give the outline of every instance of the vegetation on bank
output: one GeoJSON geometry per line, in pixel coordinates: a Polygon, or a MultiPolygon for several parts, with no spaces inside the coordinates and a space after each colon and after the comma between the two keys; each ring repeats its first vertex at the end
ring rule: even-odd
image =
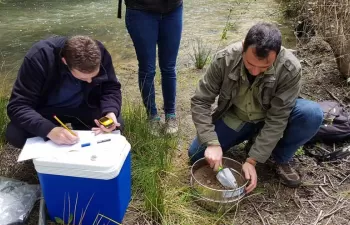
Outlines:
{"type": "Polygon", "coordinates": [[[9,73],[5,71],[4,66],[5,62],[3,58],[2,59],[2,64],[0,67],[0,76],[2,79],[0,85],[0,151],[1,153],[1,149],[4,145],[6,143],[5,136],[6,127],[9,120],[8,120],[6,108],[7,108],[8,100],[9,97],[8,96],[6,84],[6,79],[8,74],[9,73]]]}
{"type": "MultiPolygon", "coordinates": [[[[6,111],[6,107],[8,102],[8,98],[4,97],[0,97],[0,148],[6,143],[5,136],[6,126],[8,122],[8,119],[6,111]]],[[[1,152],[1,149],[0,150],[1,152]]]]}
{"type": "Polygon", "coordinates": [[[150,133],[150,126],[148,122],[146,112],[144,108],[141,104],[137,105],[129,103],[123,105],[123,117],[125,124],[124,134],[132,146],[132,166],[133,190],[134,196],[137,196],[144,200],[144,206],[145,210],[152,219],[161,223],[165,211],[164,194],[164,190],[162,186],[162,181],[170,165],[172,157],[177,146],[177,137],[163,134],[161,132],[157,135],[150,133]]]}
{"type": "Polygon", "coordinates": [[[343,78],[350,82],[350,57],[349,53],[350,49],[350,18],[349,14],[350,2],[347,0],[335,0],[331,1],[317,0],[306,1],[298,0],[280,0],[285,16],[295,20],[296,25],[295,30],[297,37],[301,40],[306,41],[312,37],[315,36],[327,42],[333,50],[334,56],[339,70],[343,78]]]}

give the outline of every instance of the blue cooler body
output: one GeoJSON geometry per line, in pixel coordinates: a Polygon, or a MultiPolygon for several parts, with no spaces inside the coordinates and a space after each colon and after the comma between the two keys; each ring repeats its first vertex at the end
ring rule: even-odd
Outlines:
{"type": "Polygon", "coordinates": [[[68,152],[52,158],[36,159],[33,161],[36,168],[49,215],[52,221],[62,220],[67,224],[80,224],[84,225],[101,224],[121,224],[128,205],[131,198],[131,160],[130,145],[123,136],[119,135],[115,143],[108,143],[112,148],[100,145],[98,149],[87,149],[76,151],[68,152]]]}

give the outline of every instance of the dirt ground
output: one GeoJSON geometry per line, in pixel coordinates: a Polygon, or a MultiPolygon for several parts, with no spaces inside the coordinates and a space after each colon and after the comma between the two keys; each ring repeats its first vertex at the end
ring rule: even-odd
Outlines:
{"type": "MultiPolygon", "coordinates": [[[[258,178],[258,186],[253,193],[248,196],[241,202],[239,211],[235,214],[225,215],[225,225],[238,224],[250,225],[254,224],[295,225],[315,224],[322,225],[330,224],[343,225],[350,225],[350,157],[336,162],[319,163],[314,158],[303,155],[294,158],[293,164],[302,176],[303,184],[300,188],[292,189],[283,186],[277,178],[271,165],[261,165],[257,166],[258,178]]],[[[348,96],[350,88],[344,79],[340,77],[332,52],[329,46],[318,38],[313,38],[307,43],[300,43],[294,49],[303,66],[303,82],[302,97],[313,100],[334,100],[333,95],[345,104],[350,104],[348,96]]],[[[166,185],[170,186],[189,187],[190,179],[187,151],[189,145],[195,134],[195,130],[191,117],[189,100],[194,91],[198,80],[205,70],[196,70],[188,58],[185,49],[189,47],[185,43],[179,58],[178,81],[177,112],[180,124],[181,139],[176,156],[173,161],[173,178],[166,185]]],[[[0,153],[0,175],[14,178],[33,183],[38,183],[35,171],[31,162],[21,163],[16,163],[17,156],[20,151],[8,145],[0,153]]],[[[139,93],[137,87],[137,61],[131,61],[121,64],[115,64],[118,75],[123,86],[123,97],[129,101],[139,101],[139,93]]],[[[152,224],[140,209],[142,201],[138,199],[133,199],[124,221],[125,225],[152,224]]],[[[244,161],[245,154],[242,150],[234,149],[227,154],[239,161],[244,161]]],[[[161,110],[162,97],[159,76],[155,81],[157,86],[156,91],[158,106],[161,110]]],[[[37,224],[38,203],[27,223],[31,225],[37,224]]],[[[348,143],[338,143],[334,146],[322,146],[330,151],[346,146],[348,143]]],[[[191,207],[199,209],[194,202],[191,207]]]]}

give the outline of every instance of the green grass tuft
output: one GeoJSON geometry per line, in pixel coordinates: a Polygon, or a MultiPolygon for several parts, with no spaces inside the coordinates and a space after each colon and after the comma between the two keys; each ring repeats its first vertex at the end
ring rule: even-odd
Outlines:
{"type": "Polygon", "coordinates": [[[192,47],[193,52],[190,55],[191,58],[194,63],[196,68],[198,69],[202,69],[209,61],[210,59],[210,55],[212,51],[211,48],[203,43],[203,40],[200,38],[195,38],[197,39],[193,40],[192,47]]]}
{"type": "Polygon", "coordinates": [[[6,108],[8,103],[8,98],[4,97],[0,97],[0,149],[6,143],[5,134],[7,124],[9,120],[8,120],[6,108]]]}
{"type": "Polygon", "coordinates": [[[305,151],[304,150],[302,145],[300,148],[299,147],[295,154],[297,156],[301,156],[305,155],[305,151]]]}
{"type": "Polygon", "coordinates": [[[177,137],[173,136],[163,135],[156,136],[151,134],[149,125],[144,107],[140,104],[125,103],[123,107],[123,117],[125,124],[124,135],[131,144],[132,152],[132,167],[133,189],[133,193],[140,193],[145,202],[145,208],[149,215],[154,221],[161,222],[165,212],[164,201],[164,191],[162,187],[162,179],[165,175],[165,171],[169,168],[174,151],[177,145],[177,137]]]}

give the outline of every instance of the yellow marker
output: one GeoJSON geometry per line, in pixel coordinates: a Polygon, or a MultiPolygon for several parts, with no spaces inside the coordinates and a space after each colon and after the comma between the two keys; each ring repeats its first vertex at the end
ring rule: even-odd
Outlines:
{"type": "Polygon", "coordinates": [[[62,121],[58,119],[58,118],[55,114],[53,117],[67,130],[73,135],[76,136],[76,134],[72,131],[64,124],[63,123],[62,121]]]}

